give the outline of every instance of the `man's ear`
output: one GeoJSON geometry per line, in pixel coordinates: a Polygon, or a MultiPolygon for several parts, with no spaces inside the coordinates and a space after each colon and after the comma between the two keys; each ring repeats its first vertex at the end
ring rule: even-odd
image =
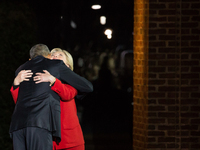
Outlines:
{"type": "Polygon", "coordinates": [[[50,59],[51,55],[52,54],[49,54],[43,57],[50,59]]]}
{"type": "Polygon", "coordinates": [[[31,60],[31,58],[28,59],[31,60]]]}

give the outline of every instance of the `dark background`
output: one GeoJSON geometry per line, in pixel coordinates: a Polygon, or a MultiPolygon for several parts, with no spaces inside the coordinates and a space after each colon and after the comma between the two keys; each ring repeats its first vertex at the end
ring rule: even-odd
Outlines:
{"type": "Polygon", "coordinates": [[[1,104],[0,107],[0,149],[8,150],[12,149],[12,142],[8,134],[10,119],[14,108],[14,104],[9,90],[13,82],[15,70],[22,64],[29,59],[29,51],[32,46],[38,43],[46,44],[51,49],[57,47],[64,49],[70,52],[74,59],[74,71],[92,82],[94,86],[94,92],[90,94],[82,101],[77,101],[78,114],[85,138],[86,144],[86,150],[93,149],[122,149],[131,149],[132,133],[132,58],[133,32],[133,1],[129,0],[102,0],[98,2],[103,6],[100,10],[92,10],[91,5],[96,2],[92,0],[85,1],[81,0],[66,1],[68,0],[54,0],[50,1],[44,0],[1,0],[0,3],[0,67],[1,73],[0,92],[1,90],[0,99],[1,104]],[[113,31],[112,39],[108,39],[104,34],[105,28],[111,28],[113,31]],[[99,17],[104,14],[107,18],[106,26],[99,23],[99,17]],[[105,65],[110,58],[114,61],[115,67],[111,69],[105,65]],[[74,29],[70,24],[71,21],[75,22],[77,28],[74,29]],[[124,51],[127,55],[121,58],[124,51]],[[120,65],[123,60],[126,65],[120,65]],[[96,73],[94,69],[96,67],[98,68],[96,73]]]}

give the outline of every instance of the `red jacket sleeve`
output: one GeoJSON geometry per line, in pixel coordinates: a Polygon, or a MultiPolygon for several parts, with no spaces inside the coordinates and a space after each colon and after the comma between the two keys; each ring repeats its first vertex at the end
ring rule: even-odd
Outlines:
{"type": "Polygon", "coordinates": [[[78,93],[76,89],[73,87],[67,84],[63,84],[60,80],[56,78],[56,80],[54,84],[51,88],[51,90],[55,91],[61,98],[62,101],[66,101],[74,99],[74,98],[77,94],[78,93]]]}
{"type": "Polygon", "coordinates": [[[15,103],[16,104],[18,96],[19,87],[14,90],[13,87],[13,85],[10,90],[12,96],[15,103]]]}

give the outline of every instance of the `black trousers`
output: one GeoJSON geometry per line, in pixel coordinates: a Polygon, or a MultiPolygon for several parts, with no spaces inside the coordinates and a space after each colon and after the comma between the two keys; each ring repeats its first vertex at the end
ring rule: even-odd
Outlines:
{"type": "Polygon", "coordinates": [[[16,150],[52,150],[53,148],[52,135],[50,131],[41,128],[33,127],[28,127],[21,129],[14,132],[13,133],[13,149],[16,150]]]}

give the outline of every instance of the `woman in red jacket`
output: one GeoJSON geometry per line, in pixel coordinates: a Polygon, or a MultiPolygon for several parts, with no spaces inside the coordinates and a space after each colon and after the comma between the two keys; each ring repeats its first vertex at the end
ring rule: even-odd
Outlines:
{"type": "MultiPolygon", "coordinates": [[[[71,86],[67,84],[63,84],[62,82],[51,75],[48,71],[44,70],[44,73],[37,73],[35,77],[34,76],[34,81],[36,81],[36,83],[46,82],[50,82],[51,88],[51,90],[55,91],[61,98],[60,104],[61,110],[61,142],[57,145],[54,141],[53,143],[53,149],[56,150],[83,150],[85,149],[83,133],[78,119],[76,106],[74,98],[77,94],[77,90],[75,89],[71,86]],[[40,80],[37,79],[40,78],[40,80]]],[[[63,60],[66,65],[72,70],[73,70],[73,60],[71,56],[67,51],[56,48],[51,51],[52,56],[50,57],[53,59],[58,59],[63,60]]],[[[32,75],[30,70],[23,70],[23,71],[19,73],[17,77],[15,78],[14,83],[18,78],[18,82],[27,81],[30,76],[31,75],[32,75]]],[[[17,100],[19,87],[11,87],[11,93],[16,104],[17,100]]]]}

